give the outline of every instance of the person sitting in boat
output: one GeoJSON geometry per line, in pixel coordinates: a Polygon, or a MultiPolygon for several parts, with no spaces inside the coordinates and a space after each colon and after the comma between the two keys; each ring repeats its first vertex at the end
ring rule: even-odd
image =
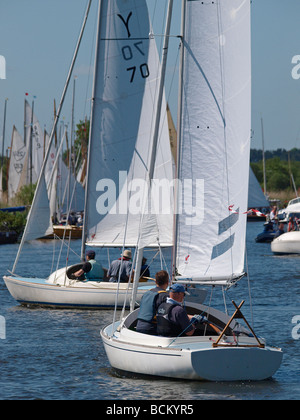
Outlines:
{"type": "Polygon", "coordinates": [[[131,261],[132,255],[130,250],[125,250],[119,259],[117,260],[112,261],[108,271],[107,276],[109,278],[109,282],[114,282],[114,283],[119,281],[119,274],[120,276],[120,281],[121,283],[125,283],[129,281],[132,271],[132,263],[131,261]],[[121,274],[120,272],[121,269],[121,274]]]}
{"type": "Polygon", "coordinates": [[[95,259],[95,253],[93,250],[89,250],[86,254],[86,261],[83,265],[81,269],[74,273],[75,277],[80,278],[81,278],[83,275],[85,280],[90,281],[95,281],[104,280],[105,276],[105,273],[103,268],[101,264],[98,263],[95,259]]]}
{"type": "Polygon", "coordinates": [[[281,235],[285,233],[284,224],[282,223],[280,223],[278,229],[275,234],[274,237],[274,239],[279,237],[281,235]]]}
{"type": "Polygon", "coordinates": [[[72,226],[76,226],[77,224],[77,219],[76,215],[74,211],[72,211],[69,216],[68,219],[68,224],[72,226]]]}
{"type": "Polygon", "coordinates": [[[142,277],[150,277],[150,269],[148,265],[146,264],[147,262],[147,258],[143,257],[142,261],[141,274],[142,277]]]}
{"type": "Polygon", "coordinates": [[[170,296],[159,307],[157,311],[157,335],[168,337],[189,336],[193,335],[196,329],[194,325],[191,321],[193,316],[187,314],[186,310],[182,306],[185,296],[186,292],[184,286],[180,284],[174,284],[170,287],[169,294],[170,296]]]}
{"type": "Polygon", "coordinates": [[[140,305],[137,324],[136,329],[137,332],[152,335],[157,335],[157,326],[156,315],[158,308],[162,303],[166,301],[168,294],[167,290],[169,283],[169,275],[165,270],[161,270],[155,274],[156,287],[150,290],[143,295],[140,305]]]}
{"type": "Polygon", "coordinates": [[[296,229],[296,225],[293,217],[290,217],[289,219],[288,228],[288,232],[295,231],[296,229]]]}
{"type": "Polygon", "coordinates": [[[272,222],[270,221],[266,223],[265,222],[264,229],[264,233],[273,232],[274,230],[274,226],[272,222]]]}

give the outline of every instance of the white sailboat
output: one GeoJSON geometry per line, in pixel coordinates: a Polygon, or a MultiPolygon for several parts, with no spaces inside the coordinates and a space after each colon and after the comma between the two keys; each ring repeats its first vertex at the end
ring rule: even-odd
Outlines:
{"type": "MultiPolygon", "coordinates": [[[[178,175],[180,181],[193,180],[185,184],[182,194],[178,193],[178,205],[183,211],[177,211],[174,245],[174,268],[173,281],[183,284],[219,285],[226,288],[236,283],[244,274],[246,219],[249,169],[250,133],[250,91],[251,87],[250,66],[250,0],[228,0],[221,2],[208,2],[183,0],[183,8],[181,94],[179,128],[178,175]],[[196,208],[192,208],[197,190],[197,182],[204,187],[204,198],[196,208]],[[189,200],[189,206],[185,206],[185,200],[189,200]]],[[[282,359],[282,351],[277,348],[268,347],[264,339],[257,337],[247,323],[244,329],[235,320],[242,317],[240,304],[232,317],[207,306],[186,302],[188,313],[205,315],[209,322],[200,328],[197,335],[172,337],[152,336],[136,332],[135,327],[139,310],[132,311],[124,320],[115,321],[100,332],[111,367],[118,370],[142,374],[184,379],[222,381],[249,380],[261,380],[271,377],[279,367],[282,359]]],[[[170,11],[173,2],[169,0],[170,11]]]]}
{"type": "Polygon", "coordinates": [[[20,186],[22,173],[25,165],[26,157],[26,147],[22,138],[15,126],[14,125],[12,135],[11,146],[9,166],[8,177],[8,200],[11,201],[19,190],[20,186]]]}
{"type": "MultiPolygon", "coordinates": [[[[82,252],[82,260],[85,255],[85,242],[94,247],[115,247],[120,248],[136,246],[139,233],[139,227],[143,215],[139,209],[139,202],[142,197],[138,195],[139,186],[131,181],[138,179],[141,185],[146,177],[151,155],[153,132],[152,110],[156,109],[158,100],[156,86],[159,81],[159,59],[155,40],[148,37],[151,30],[146,1],[99,1],[99,17],[96,53],[93,97],[89,146],[82,252]],[[130,227],[125,235],[124,227],[126,219],[130,219],[130,227]]],[[[66,267],[61,268],[46,279],[26,278],[16,275],[16,269],[24,243],[37,237],[37,231],[49,227],[50,213],[46,185],[44,174],[66,89],[69,82],[80,42],[78,42],[76,50],[50,139],[31,209],[18,254],[11,275],[3,277],[7,287],[15,299],[23,304],[59,307],[75,307],[96,309],[119,306],[123,306],[124,302],[129,302],[133,284],[122,284],[96,281],[82,282],[68,278],[66,267]],[[37,211],[39,201],[45,203],[44,211],[37,211]]],[[[154,165],[156,180],[173,178],[172,160],[168,134],[167,119],[163,119],[159,127],[158,151],[154,165]]],[[[159,245],[155,234],[152,245],[171,246],[172,210],[167,215],[157,216],[148,233],[152,238],[157,226],[161,232],[159,245]]],[[[148,288],[147,284],[143,283],[137,287],[134,303],[139,302],[143,294],[148,288]]],[[[89,3],[79,40],[81,39],[91,1],[89,3]]]]}

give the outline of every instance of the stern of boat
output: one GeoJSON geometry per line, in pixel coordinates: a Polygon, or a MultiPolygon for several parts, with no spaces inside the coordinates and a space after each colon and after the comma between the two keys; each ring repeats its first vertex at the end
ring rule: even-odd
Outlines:
{"type": "Polygon", "coordinates": [[[191,357],[193,368],[198,376],[205,380],[214,381],[261,381],[272,377],[280,367],[283,355],[281,349],[268,347],[264,348],[254,347],[237,347],[229,346],[197,351],[193,352],[191,357]]]}

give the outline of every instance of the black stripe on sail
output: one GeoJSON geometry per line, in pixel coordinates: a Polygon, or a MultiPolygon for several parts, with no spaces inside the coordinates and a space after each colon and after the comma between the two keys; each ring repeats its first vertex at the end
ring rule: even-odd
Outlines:
{"type": "Polygon", "coordinates": [[[238,222],[239,218],[239,209],[237,209],[236,212],[235,212],[231,214],[226,218],[219,222],[219,230],[218,234],[220,235],[229,229],[235,224],[238,222]]]}
{"type": "Polygon", "coordinates": [[[212,260],[222,255],[227,252],[230,248],[232,248],[234,244],[235,234],[232,234],[231,236],[219,244],[213,247],[212,254],[211,258],[212,260]]]}

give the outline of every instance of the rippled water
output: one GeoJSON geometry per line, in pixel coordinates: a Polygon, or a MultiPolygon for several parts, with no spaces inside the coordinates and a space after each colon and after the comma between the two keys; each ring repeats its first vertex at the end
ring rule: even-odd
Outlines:
{"type": "MultiPolygon", "coordinates": [[[[2,277],[12,265],[17,249],[17,245],[0,246],[0,316],[4,317],[6,322],[6,339],[0,339],[0,399],[53,399],[145,400],[253,399],[300,399],[300,341],[292,337],[293,317],[300,314],[299,288],[300,284],[300,256],[273,257],[269,244],[256,244],[253,239],[262,229],[262,223],[248,223],[247,248],[253,310],[253,322],[256,333],[265,337],[269,343],[284,348],[284,359],[281,367],[272,380],[254,383],[208,383],[117,375],[111,368],[106,357],[99,334],[100,328],[111,322],[112,311],[49,310],[24,308],[18,305],[10,295],[5,286],[2,277]]],[[[52,263],[51,250],[53,242],[37,242],[31,245],[26,255],[21,261],[17,271],[22,274],[33,269],[37,275],[47,274],[52,263]],[[33,268],[36,263],[39,268],[33,268]]],[[[252,323],[252,316],[250,308],[247,279],[243,279],[238,286],[228,292],[227,303],[231,313],[231,298],[238,302],[245,298],[244,313],[252,323]]],[[[220,292],[214,291],[213,302],[219,307],[222,301],[220,292]]],[[[73,248],[79,253],[80,241],[73,241],[73,248]]],[[[72,254],[70,260],[76,262],[76,257],[72,254]]]]}

